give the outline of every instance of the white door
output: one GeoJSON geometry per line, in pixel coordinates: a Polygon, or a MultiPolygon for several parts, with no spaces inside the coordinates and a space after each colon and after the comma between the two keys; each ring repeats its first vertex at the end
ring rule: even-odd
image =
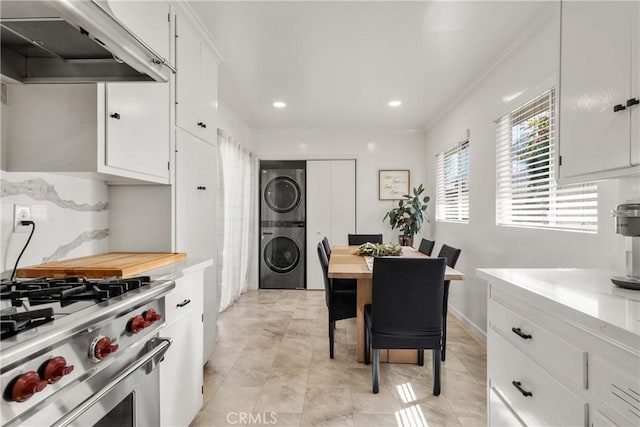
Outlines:
{"type": "Polygon", "coordinates": [[[355,232],[356,203],[355,198],[356,187],[355,174],[355,160],[319,160],[317,161],[307,161],[307,170],[306,174],[307,186],[307,214],[306,218],[307,236],[307,289],[324,289],[323,274],[319,262],[317,252],[317,244],[326,236],[331,246],[338,245],[348,245],[348,234],[355,232]]]}
{"type": "Polygon", "coordinates": [[[107,166],[144,174],[159,178],[167,181],[169,177],[168,165],[170,153],[170,102],[169,83],[107,83],[106,88],[106,145],[105,160],[107,166]]]}
{"type": "Polygon", "coordinates": [[[199,120],[203,123],[201,134],[203,139],[214,145],[217,139],[217,104],[218,100],[217,79],[217,63],[212,53],[205,47],[201,45],[201,68],[200,77],[201,81],[199,113],[201,115],[199,120]]]}
{"type": "Polygon", "coordinates": [[[331,206],[332,200],[331,161],[307,161],[306,179],[307,191],[307,212],[306,216],[307,242],[307,289],[324,289],[324,279],[317,252],[317,246],[326,235],[330,244],[334,244],[331,240],[331,206]]]}
{"type": "Polygon", "coordinates": [[[205,144],[187,132],[177,129],[176,134],[176,174],[175,178],[176,194],[176,251],[181,252],[186,252],[189,258],[197,258],[199,253],[201,225],[199,221],[201,217],[199,207],[200,192],[199,188],[200,184],[198,167],[199,163],[199,144],[205,144]]]}
{"type": "MultiPolygon", "coordinates": [[[[632,63],[631,86],[631,97],[640,100],[640,2],[632,2],[636,12],[632,14],[634,21],[632,27],[632,63]]],[[[640,165],[640,104],[634,106],[630,109],[631,119],[631,163],[634,165],[640,165]]]]}
{"type": "Polygon", "coordinates": [[[201,120],[198,113],[200,94],[200,42],[195,33],[189,26],[180,16],[176,16],[176,66],[177,70],[176,79],[176,125],[196,135],[200,135],[201,127],[197,125],[201,120]]]}
{"type": "Polygon", "coordinates": [[[631,31],[635,2],[563,2],[562,7],[560,107],[560,153],[562,157],[561,178],[583,175],[588,173],[628,167],[630,162],[629,146],[630,140],[629,112],[625,110],[614,112],[613,107],[618,104],[625,104],[630,97],[631,43],[631,31]]]}

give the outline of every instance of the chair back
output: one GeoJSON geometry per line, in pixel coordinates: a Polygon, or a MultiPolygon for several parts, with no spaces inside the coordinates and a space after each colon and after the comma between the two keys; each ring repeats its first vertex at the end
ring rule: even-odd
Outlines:
{"type": "Polygon", "coordinates": [[[361,245],[368,242],[383,244],[383,236],[380,232],[380,234],[348,234],[348,243],[350,246],[361,245]]]}
{"type": "Polygon", "coordinates": [[[435,241],[433,241],[426,239],[422,238],[418,251],[428,256],[431,256],[435,243],[435,241]]]}
{"type": "Polygon", "coordinates": [[[325,236],[322,241],[322,244],[325,251],[326,256],[327,254],[327,259],[330,260],[331,254],[331,248],[328,240],[326,236],[325,236]]]}
{"type": "Polygon", "coordinates": [[[330,305],[331,286],[331,282],[328,276],[328,260],[323,246],[321,242],[317,246],[317,250],[321,267],[322,268],[324,283],[326,304],[328,308],[330,305]]]}
{"type": "Polygon", "coordinates": [[[459,249],[443,244],[437,257],[447,258],[447,265],[452,268],[454,268],[461,253],[461,249],[459,249]]]}
{"type": "Polygon", "coordinates": [[[372,291],[372,347],[377,348],[402,348],[423,349],[427,348],[440,349],[443,324],[442,309],[444,279],[446,263],[444,258],[421,258],[379,257],[374,259],[372,291]]]}

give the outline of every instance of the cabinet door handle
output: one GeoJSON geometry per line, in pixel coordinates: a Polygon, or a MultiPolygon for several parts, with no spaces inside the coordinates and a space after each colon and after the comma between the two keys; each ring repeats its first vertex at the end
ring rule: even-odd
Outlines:
{"type": "Polygon", "coordinates": [[[206,187],[204,186],[198,186],[197,189],[200,190],[206,190],[206,187]]]}
{"type": "Polygon", "coordinates": [[[621,104],[618,104],[613,107],[613,111],[616,112],[622,111],[626,109],[626,107],[625,106],[621,104]]]}
{"type": "Polygon", "coordinates": [[[532,335],[523,333],[520,328],[512,327],[512,332],[513,332],[517,335],[526,340],[527,339],[531,339],[532,337],[532,335]]]}
{"type": "Polygon", "coordinates": [[[206,123],[202,123],[202,127],[205,128],[207,127],[206,123]]]}
{"type": "Polygon", "coordinates": [[[532,395],[532,393],[531,392],[526,390],[521,386],[521,382],[513,380],[512,383],[514,386],[516,388],[521,392],[523,396],[527,397],[531,397],[532,395]]]}
{"type": "Polygon", "coordinates": [[[203,125],[203,122],[199,122],[196,124],[200,127],[203,127],[204,123],[203,125]]]}
{"type": "Polygon", "coordinates": [[[630,98],[632,99],[627,100],[626,105],[627,107],[631,107],[631,106],[640,104],[640,100],[639,100],[635,98],[630,98]]]}
{"type": "Polygon", "coordinates": [[[176,306],[176,307],[181,308],[189,304],[192,301],[189,299],[185,299],[182,303],[178,303],[176,306]]]}
{"type": "Polygon", "coordinates": [[[110,118],[111,117],[118,120],[120,119],[120,114],[116,112],[117,113],[114,113],[110,114],[110,118]]]}

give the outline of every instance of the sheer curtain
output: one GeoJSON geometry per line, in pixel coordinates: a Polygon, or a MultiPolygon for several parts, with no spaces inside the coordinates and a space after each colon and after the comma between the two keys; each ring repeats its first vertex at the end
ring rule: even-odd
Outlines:
{"type": "Polygon", "coordinates": [[[218,129],[218,152],[219,156],[217,204],[218,222],[217,227],[219,247],[218,258],[218,275],[221,286],[220,303],[220,311],[224,310],[236,300],[248,289],[249,275],[255,236],[254,228],[255,202],[255,160],[253,154],[237,143],[223,131],[218,129]]]}

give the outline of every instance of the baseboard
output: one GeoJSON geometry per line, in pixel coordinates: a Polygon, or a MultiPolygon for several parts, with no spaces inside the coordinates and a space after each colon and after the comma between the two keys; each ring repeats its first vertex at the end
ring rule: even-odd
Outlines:
{"type": "Polygon", "coordinates": [[[451,314],[455,316],[463,325],[470,329],[474,336],[486,344],[487,336],[485,331],[481,329],[478,325],[473,322],[460,311],[453,306],[449,304],[448,310],[451,314]]]}

